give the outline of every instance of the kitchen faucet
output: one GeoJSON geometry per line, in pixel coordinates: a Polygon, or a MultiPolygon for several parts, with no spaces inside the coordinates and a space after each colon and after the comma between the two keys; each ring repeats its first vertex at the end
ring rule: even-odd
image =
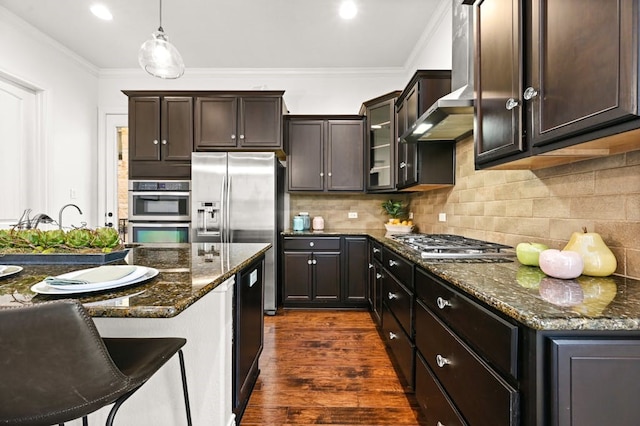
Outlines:
{"type": "Polygon", "coordinates": [[[59,229],[62,230],[62,216],[64,209],[71,206],[76,208],[80,214],[83,214],[81,210],[77,205],[73,204],[70,203],[65,205],[60,209],[58,217],[59,217],[58,221],[59,229]]]}

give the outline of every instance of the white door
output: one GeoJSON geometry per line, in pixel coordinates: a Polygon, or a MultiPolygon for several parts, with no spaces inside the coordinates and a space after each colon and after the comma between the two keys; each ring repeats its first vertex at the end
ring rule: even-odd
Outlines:
{"type": "Polygon", "coordinates": [[[98,204],[104,218],[100,220],[99,226],[111,226],[118,229],[119,219],[126,219],[127,201],[127,179],[126,166],[128,162],[128,137],[128,117],[126,113],[107,113],[102,115],[104,125],[102,135],[104,141],[102,150],[103,155],[102,168],[100,175],[98,204]]]}
{"type": "Polygon", "coordinates": [[[35,91],[4,79],[0,75],[0,179],[3,183],[2,188],[2,202],[0,202],[0,228],[8,227],[17,223],[25,209],[31,209],[32,216],[43,212],[47,202],[43,198],[43,189],[38,186],[42,172],[37,146],[37,103],[35,91]]]}

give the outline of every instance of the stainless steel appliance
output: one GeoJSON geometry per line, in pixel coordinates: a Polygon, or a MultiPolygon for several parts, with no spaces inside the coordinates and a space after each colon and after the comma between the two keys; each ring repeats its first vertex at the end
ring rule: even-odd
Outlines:
{"type": "Polygon", "coordinates": [[[395,234],[390,237],[405,246],[417,251],[423,259],[443,261],[474,262],[499,262],[510,261],[515,255],[515,251],[509,251],[512,247],[506,245],[449,234],[395,234]]]}
{"type": "Polygon", "coordinates": [[[266,254],[265,262],[264,311],[268,314],[275,314],[277,306],[276,287],[277,279],[276,256],[278,249],[279,235],[283,228],[284,219],[284,169],[274,153],[242,152],[192,153],[192,226],[191,241],[196,242],[224,243],[259,242],[271,243],[272,247],[266,254]]]}
{"type": "Polygon", "coordinates": [[[129,182],[129,194],[128,241],[142,243],[178,243],[189,242],[190,238],[191,204],[191,182],[182,180],[166,181],[135,180],[129,182]]]}

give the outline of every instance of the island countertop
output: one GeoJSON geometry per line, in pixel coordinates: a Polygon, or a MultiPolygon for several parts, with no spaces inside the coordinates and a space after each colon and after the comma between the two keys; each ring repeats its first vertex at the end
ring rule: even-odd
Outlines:
{"type": "Polygon", "coordinates": [[[194,243],[192,244],[152,244],[132,247],[122,263],[146,266],[158,269],[160,273],[148,282],[107,291],[77,294],[65,296],[54,296],[38,294],[32,291],[31,287],[48,276],[57,275],[98,265],[22,265],[24,270],[13,276],[0,279],[0,306],[17,306],[70,297],[77,298],[85,307],[92,317],[166,318],[174,317],[265,253],[272,245],[267,243],[194,243]]]}

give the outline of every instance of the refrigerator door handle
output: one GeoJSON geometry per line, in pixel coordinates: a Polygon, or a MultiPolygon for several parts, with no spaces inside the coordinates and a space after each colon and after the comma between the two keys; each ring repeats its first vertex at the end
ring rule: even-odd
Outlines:
{"type": "Polygon", "coordinates": [[[228,219],[227,216],[227,192],[228,194],[227,187],[227,175],[225,174],[222,178],[221,193],[220,197],[221,201],[221,207],[220,211],[221,217],[221,242],[224,243],[226,242],[227,224],[228,219]]]}
{"type": "Polygon", "coordinates": [[[226,242],[231,243],[231,221],[230,212],[231,208],[230,203],[231,199],[230,196],[231,192],[232,176],[227,176],[226,208],[226,212],[225,214],[227,219],[226,228],[225,226],[226,232],[226,242]]]}

